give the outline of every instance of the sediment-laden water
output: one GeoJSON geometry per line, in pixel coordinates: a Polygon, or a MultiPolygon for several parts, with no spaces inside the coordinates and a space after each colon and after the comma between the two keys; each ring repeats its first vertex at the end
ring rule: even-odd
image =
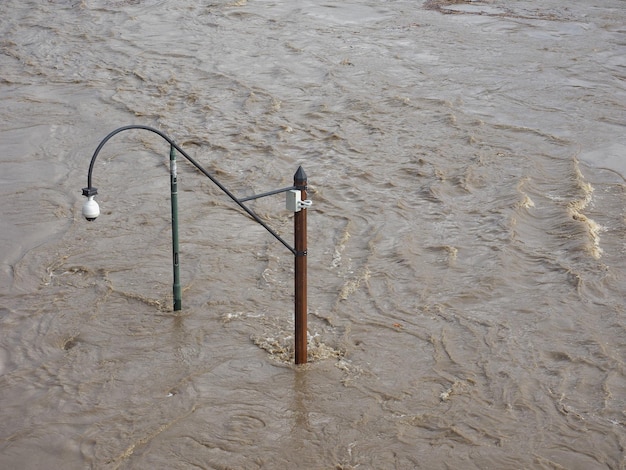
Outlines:
{"type": "MultiPolygon", "coordinates": [[[[626,438],[626,217],[626,4],[623,0],[415,1],[318,1],[6,0],[0,4],[0,264],[0,467],[10,469],[298,468],[315,469],[624,469],[626,438]],[[180,157],[178,167],[182,311],[172,312],[172,284],[168,144],[153,133],[130,130],[111,139],[98,156],[93,175],[102,215],[91,224],[80,216],[91,154],[112,129],[129,124],[153,126],[171,137],[239,198],[291,185],[299,164],[308,175],[309,364],[293,366],[293,255],[235,205],[213,183],[180,157]]],[[[280,235],[291,241],[294,215],[286,210],[283,195],[248,203],[280,235]]]]}

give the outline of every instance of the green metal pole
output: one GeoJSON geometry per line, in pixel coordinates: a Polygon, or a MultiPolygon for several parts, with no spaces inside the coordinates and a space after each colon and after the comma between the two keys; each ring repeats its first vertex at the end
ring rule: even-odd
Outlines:
{"type": "Polygon", "coordinates": [[[172,236],[173,258],[173,299],[174,297],[173,311],[179,311],[182,307],[182,298],[180,282],[179,263],[179,251],[178,228],[177,179],[177,174],[176,155],[174,146],[172,144],[170,152],[170,166],[171,188],[171,202],[172,224],[172,236]]]}

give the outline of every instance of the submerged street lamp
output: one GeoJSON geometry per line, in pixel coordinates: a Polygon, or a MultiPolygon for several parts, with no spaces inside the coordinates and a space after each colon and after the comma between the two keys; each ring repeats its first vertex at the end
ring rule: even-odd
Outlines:
{"type": "Polygon", "coordinates": [[[307,363],[307,242],[306,209],[312,205],[311,201],[306,199],[307,177],[301,165],[294,176],[294,185],[260,194],[243,198],[237,198],[214,177],[165,134],[157,129],[141,125],[127,125],[114,130],[101,141],[92,156],[88,172],[87,187],[82,189],[82,193],[87,199],[82,208],[82,214],[89,221],[94,221],[101,213],[95,197],[98,193],[97,188],[92,186],[92,173],[97,156],[105,144],[114,136],[123,131],[136,129],[150,131],[160,136],[170,144],[170,167],[172,232],[174,312],[182,309],[182,304],[179,268],[177,182],[176,150],[180,153],[202,173],[206,176],[255,221],[262,226],[288,249],[295,257],[295,364],[307,363]],[[294,248],[289,244],[255,214],[244,202],[280,193],[286,193],[286,208],[294,212],[294,248]]]}

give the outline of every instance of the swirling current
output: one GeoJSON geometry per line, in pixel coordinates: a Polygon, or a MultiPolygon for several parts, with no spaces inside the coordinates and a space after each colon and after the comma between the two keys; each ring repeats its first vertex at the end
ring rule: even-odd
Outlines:
{"type": "MultiPolygon", "coordinates": [[[[13,469],[625,469],[626,423],[626,132],[626,3],[622,0],[388,0],[384,1],[246,0],[4,0],[0,5],[0,221],[0,468],[13,469]],[[92,173],[102,214],[92,223],[80,216],[91,154],[112,129],[131,124],[151,126],[170,136],[234,194],[243,197],[289,186],[300,164],[308,174],[308,364],[293,365],[293,255],[228,199],[210,180],[180,158],[178,174],[182,310],[173,312],[168,145],[156,135],[136,130],[117,135],[102,150],[92,173]]],[[[250,201],[250,207],[287,241],[293,238],[293,213],[286,210],[283,194],[250,201]]]]}

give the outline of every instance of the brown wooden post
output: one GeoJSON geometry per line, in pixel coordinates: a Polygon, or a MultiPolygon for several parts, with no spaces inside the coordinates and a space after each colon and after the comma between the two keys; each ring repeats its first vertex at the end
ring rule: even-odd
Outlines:
{"type": "MultiPolygon", "coordinates": [[[[295,260],[295,343],[294,347],[296,364],[303,364],[307,362],[307,209],[304,207],[294,214],[295,260]]],[[[307,176],[301,165],[294,176],[294,188],[301,191],[301,200],[306,200],[307,194],[307,176]]]]}

